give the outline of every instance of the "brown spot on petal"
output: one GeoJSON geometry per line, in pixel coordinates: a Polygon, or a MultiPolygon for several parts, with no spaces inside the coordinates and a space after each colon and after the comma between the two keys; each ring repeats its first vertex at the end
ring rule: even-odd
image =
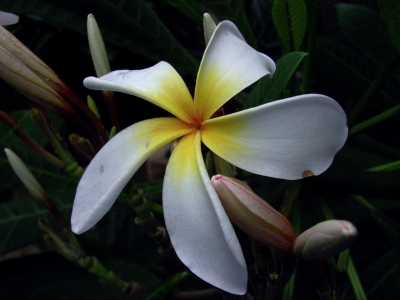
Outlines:
{"type": "Polygon", "coordinates": [[[314,176],[314,173],[312,172],[313,171],[307,170],[303,172],[302,177],[303,178],[314,176]]]}
{"type": "Polygon", "coordinates": [[[104,167],[102,164],[100,167],[100,173],[103,173],[104,171],[104,167]]]}

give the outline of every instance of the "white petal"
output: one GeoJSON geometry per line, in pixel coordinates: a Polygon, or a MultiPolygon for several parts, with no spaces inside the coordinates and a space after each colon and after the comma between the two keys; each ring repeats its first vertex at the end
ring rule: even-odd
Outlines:
{"type": "Polygon", "coordinates": [[[138,169],[150,155],[167,143],[194,130],[177,118],[158,118],[140,122],[133,125],[120,132],[107,143],[98,153],[87,168],[82,178],[79,183],[74,203],[71,220],[72,230],[76,233],[81,233],[87,230],[97,223],[106,213],[109,210],[124,187],[138,169]]]}
{"type": "Polygon", "coordinates": [[[193,123],[192,119],[194,106],[192,98],[185,84],[180,76],[172,66],[165,62],[161,62],[147,69],[130,71],[126,70],[113,71],[99,78],[93,77],[89,77],[84,80],[85,87],[95,90],[106,90],[130,94],[146,100],[166,110],[187,123],[193,123]]]}
{"type": "Polygon", "coordinates": [[[337,102],[330,98],[322,95],[310,94],[277,101],[229,115],[209,120],[203,123],[202,134],[202,140],[211,150],[229,162],[243,169],[257,174],[284,179],[299,179],[312,175],[319,175],[329,167],[333,160],[334,156],[345,143],[347,136],[346,116],[343,110],[337,102]]]}
{"type": "Polygon", "coordinates": [[[206,120],[219,108],[231,98],[244,89],[265,75],[274,73],[275,69],[275,63],[267,56],[256,51],[248,45],[235,25],[229,21],[223,21],[218,24],[205,51],[200,67],[197,78],[195,94],[195,107],[198,120],[206,120]]]}
{"type": "Polygon", "coordinates": [[[17,23],[19,20],[19,16],[18,16],[14,14],[0,11],[0,25],[11,25],[17,23]]]}
{"type": "Polygon", "coordinates": [[[177,255],[191,271],[202,279],[217,287],[233,294],[245,294],[247,287],[247,271],[241,248],[231,224],[210,182],[201,153],[199,133],[194,133],[182,137],[172,154],[168,164],[164,181],[163,198],[164,215],[168,232],[177,255]]]}

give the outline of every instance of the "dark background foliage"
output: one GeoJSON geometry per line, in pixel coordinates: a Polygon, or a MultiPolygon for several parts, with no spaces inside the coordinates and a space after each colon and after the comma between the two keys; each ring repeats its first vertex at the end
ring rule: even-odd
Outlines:
{"type": "MultiPolygon", "coordinates": [[[[400,166],[395,164],[378,172],[366,171],[371,168],[400,160],[399,116],[395,114],[387,119],[382,118],[371,126],[356,127],[361,123],[400,105],[398,56],[400,39],[393,32],[393,18],[400,13],[394,1],[329,1],[322,1],[320,11],[313,6],[320,1],[305,0],[309,21],[315,17],[316,40],[310,49],[306,42],[312,29],[308,28],[300,51],[309,52],[310,68],[308,88],[301,85],[305,74],[303,55],[299,54],[281,65],[293,69],[296,93],[322,93],[337,100],[349,116],[350,135],[343,149],[337,154],[331,167],[322,175],[296,182],[250,176],[246,177],[253,189],[275,207],[279,208],[285,196],[293,194],[295,199],[290,217],[298,233],[328,218],[345,219],[355,223],[360,235],[350,249],[353,267],[362,284],[351,283],[357,276],[351,275],[347,285],[346,299],[394,299],[400,298],[399,219],[400,166]],[[383,79],[359,114],[355,115],[354,110],[380,75],[383,79]],[[366,297],[354,290],[354,286],[363,287],[366,297]]],[[[89,13],[94,14],[104,37],[112,69],[143,69],[163,60],[169,62],[177,69],[193,93],[197,69],[205,47],[202,26],[202,13],[211,11],[218,20],[228,19],[234,21],[250,44],[277,61],[286,53],[272,18],[272,0],[252,0],[197,1],[171,0],[158,1],[128,0],[3,0],[0,9],[18,14],[21,22],[7,28],[53,69],[82,100],[89,92],[81,83],[85,77],[95,75],[86,35],[86,18],[89,13]]],[[[0,255],[33,244],[42,253],[0,262],[0,299],[124,299],[129,297],[101,283],[92,275],[46,249],[41,239],[43,234],[36,225],[38,217],[46,215],[51,219],[45,208],[27,195],[15,199],[15,191],[26,191],[14,176],[4,155],[0,153],[0,255]]],[[[185,269],[183,265],[172,262],[158,253],[154,243],[128,214],[113,209],[100,224],[98,230],[79,237],[86,252],[96,256],[125,280],[135,280],[148,289],[136,298],[152,299],[172,296],[167,279],[185,269]]],[[[14,149],[28,165],[65,215],[69,217],[77,181],[31,152],[4,125],[0,124],[1,146],[14,149]]],[[[29,120],[30,102],[4,82],[0,81],[0,108],[13,116],[39,144],[46,146],[47,142],[29,120]]],[[[124,94],[116,94],[116,104],[123,128],[140,120],[166,115],[165,111],[149,103],[124,94]]],[[[240,99],[232,100],[226,108],[229,112],[290,96],[291,90],[283,86],[274,93],[270,92],[272,83],[260,80],[260,84],[244,91],[240,99]]],[[[294,289],[285,291],[285,299],[319,299],[308,263],[299,260],[294,281],[289,285],[294,289]]],[[[191,290],[210,287],[192,275],[174,288],[182,290],[191,290]]],[[[145,193],[156,202],[160,200],[161,183],[142,182],[145,193]]],[[[110,128],[107,110],[99,93],[90,91],[96,101],[106,127],[110,128]]],[[[333,286],[335,281],[334,259],[320,262],[333,286]]],[[[52,116],[54,127],[67,137],[72,129],[56,116],[52,116]]],[[[144,173],[139,173],[137,181],[144,181],[144,173]]],[[[247,241],[243,236],[244,249],[247,241]]]]}

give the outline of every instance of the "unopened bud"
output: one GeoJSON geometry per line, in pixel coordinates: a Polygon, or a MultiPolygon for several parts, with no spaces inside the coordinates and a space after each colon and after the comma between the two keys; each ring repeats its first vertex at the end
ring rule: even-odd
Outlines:
{"type": "Polygon", "coordinates": [[[22,182],[27,189],[35,198],[41,200],[49,198],[46,193],[33,175],[22,160],[10,149],[6,148],[4,150],[9,161],[11,166],[18,177],[22,182]]]}
{"type": "Polygon", "coordinates": [[[357,235],[357,230],[352,223],[342,220],[329,220],[317,224],[299,235],[293,243],[292,250],[295,257],[308,260],[319,259],[326,259],[335,255],[341,252],[350,246],[350,245],[355,239],[357,235]]]}
{"type": "Polygon", "coordinates": [[[0,11],[0,25],[11,25],[17,23],[19,20],[19,16],[18,16],[14,14],[0,11]]]}
{"type": "Polygon", "coordinates": [[[0,45],[41,79],[44,83],[48,85],[58,93],[64,96],[68,95],[72,92],[69,89],[53,70],[38,57],[21,42],[11,33],[6,29],[0,26],[0,45]]]}
{"type": "Polygon", "coordinates": [[[269,246],[283,250],[289,250],[293,242],[297,236],[290,222],[281,214],[256,194],[245,184],[238,180],[220,175],[217,175],[210,179],[230,220],[245,232],[260,242],[269,246]]]}
{"type": "Polygon", "coordinates": [[[203,16],[203,26],[204,30],[205,44],[207,45],[216,27],[216,25],[210,14],[206,13],[203,16]]]}
{"type": "Polygon", "coordinates": [[[103,39],[100,30],[96,21],[93,15],[89,13],[87,21],[87,25],[88,37],[90,49],[91,54],[97,77],[100,77],[110,72],[111,71],[106,51],[103,39]]]}
{"type": "Polygon", "coordinates": [[[62,116],[66,116],[66,112],[70,110],[70,108],[60,95],[54,91],[51,87],[46,84],[30,69],[0,45],[0,77],[18,91],[34,102],[62,116]]]}

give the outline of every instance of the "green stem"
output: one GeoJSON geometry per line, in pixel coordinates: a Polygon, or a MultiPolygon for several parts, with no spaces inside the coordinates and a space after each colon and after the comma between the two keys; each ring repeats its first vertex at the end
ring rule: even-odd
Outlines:
{"type": "Polygon", "coordinates": [[[107,268],[94,256],[87,256],[81,248],[78,242],[72,232],[67,229],[66,236],[68,243],[52,229],[46,218],[40,218],[38,223],[40,228],[46,233],[45,240],[47,245],[52,249],[67,259],[85,269],[89,272],[97,276],[101,280],[110,285],[115,287],[121,291],[131,294],[141,291],[143,288],[135,282],[128,283],[120,278],[113,272],[107,268]]]}
{"type": "Polygon", "coordinates": [[[53,131],[49,119],[43,110],[38,108],[33,108],[31,111],[31,116],[32,118],[44,134],[48,140],[62,160],[66,165],[66,169],[73,177],[80,178],[84,172],[83,168],[78,165],[74,158],[69,151],[63,139],[53,131]]]}
{"type": "Polygon", "coordinates": [[[167,251],[171,246],[170,241],[166,232],[165,228],[159,225],[150,209],[150,208],[145,197],[144,198],[143,190],[134,187],[134,191],[133,196],[127,199],[128,202],[137,214],[138,215],[135,220],[136,224],[137,224],[146,230],[147,232],[160,247],[161,247],[162,251],[167,251]]]}
{"type": "Polygon", "coordinates": [[[5,111],[0,110],[0,118],[13,132],[16,136],[20,139],[28,146],[45,159],[51,163],[55,165],[60,168],[65,168],[66,164],[61,160],[57,157],[46,150],[29,137],[21,126],[10,116],[4,112],[5,111]]]}
{"type": "Polygon", "coordinates": [[[288,219],[290,215],[294,204],[296,199],[299,194],[303,184],[303,180],[292,180],[294,181],[289,181],[287,189],[285,194],[283,200],[280,210],[281,213],[288,219]]]}

